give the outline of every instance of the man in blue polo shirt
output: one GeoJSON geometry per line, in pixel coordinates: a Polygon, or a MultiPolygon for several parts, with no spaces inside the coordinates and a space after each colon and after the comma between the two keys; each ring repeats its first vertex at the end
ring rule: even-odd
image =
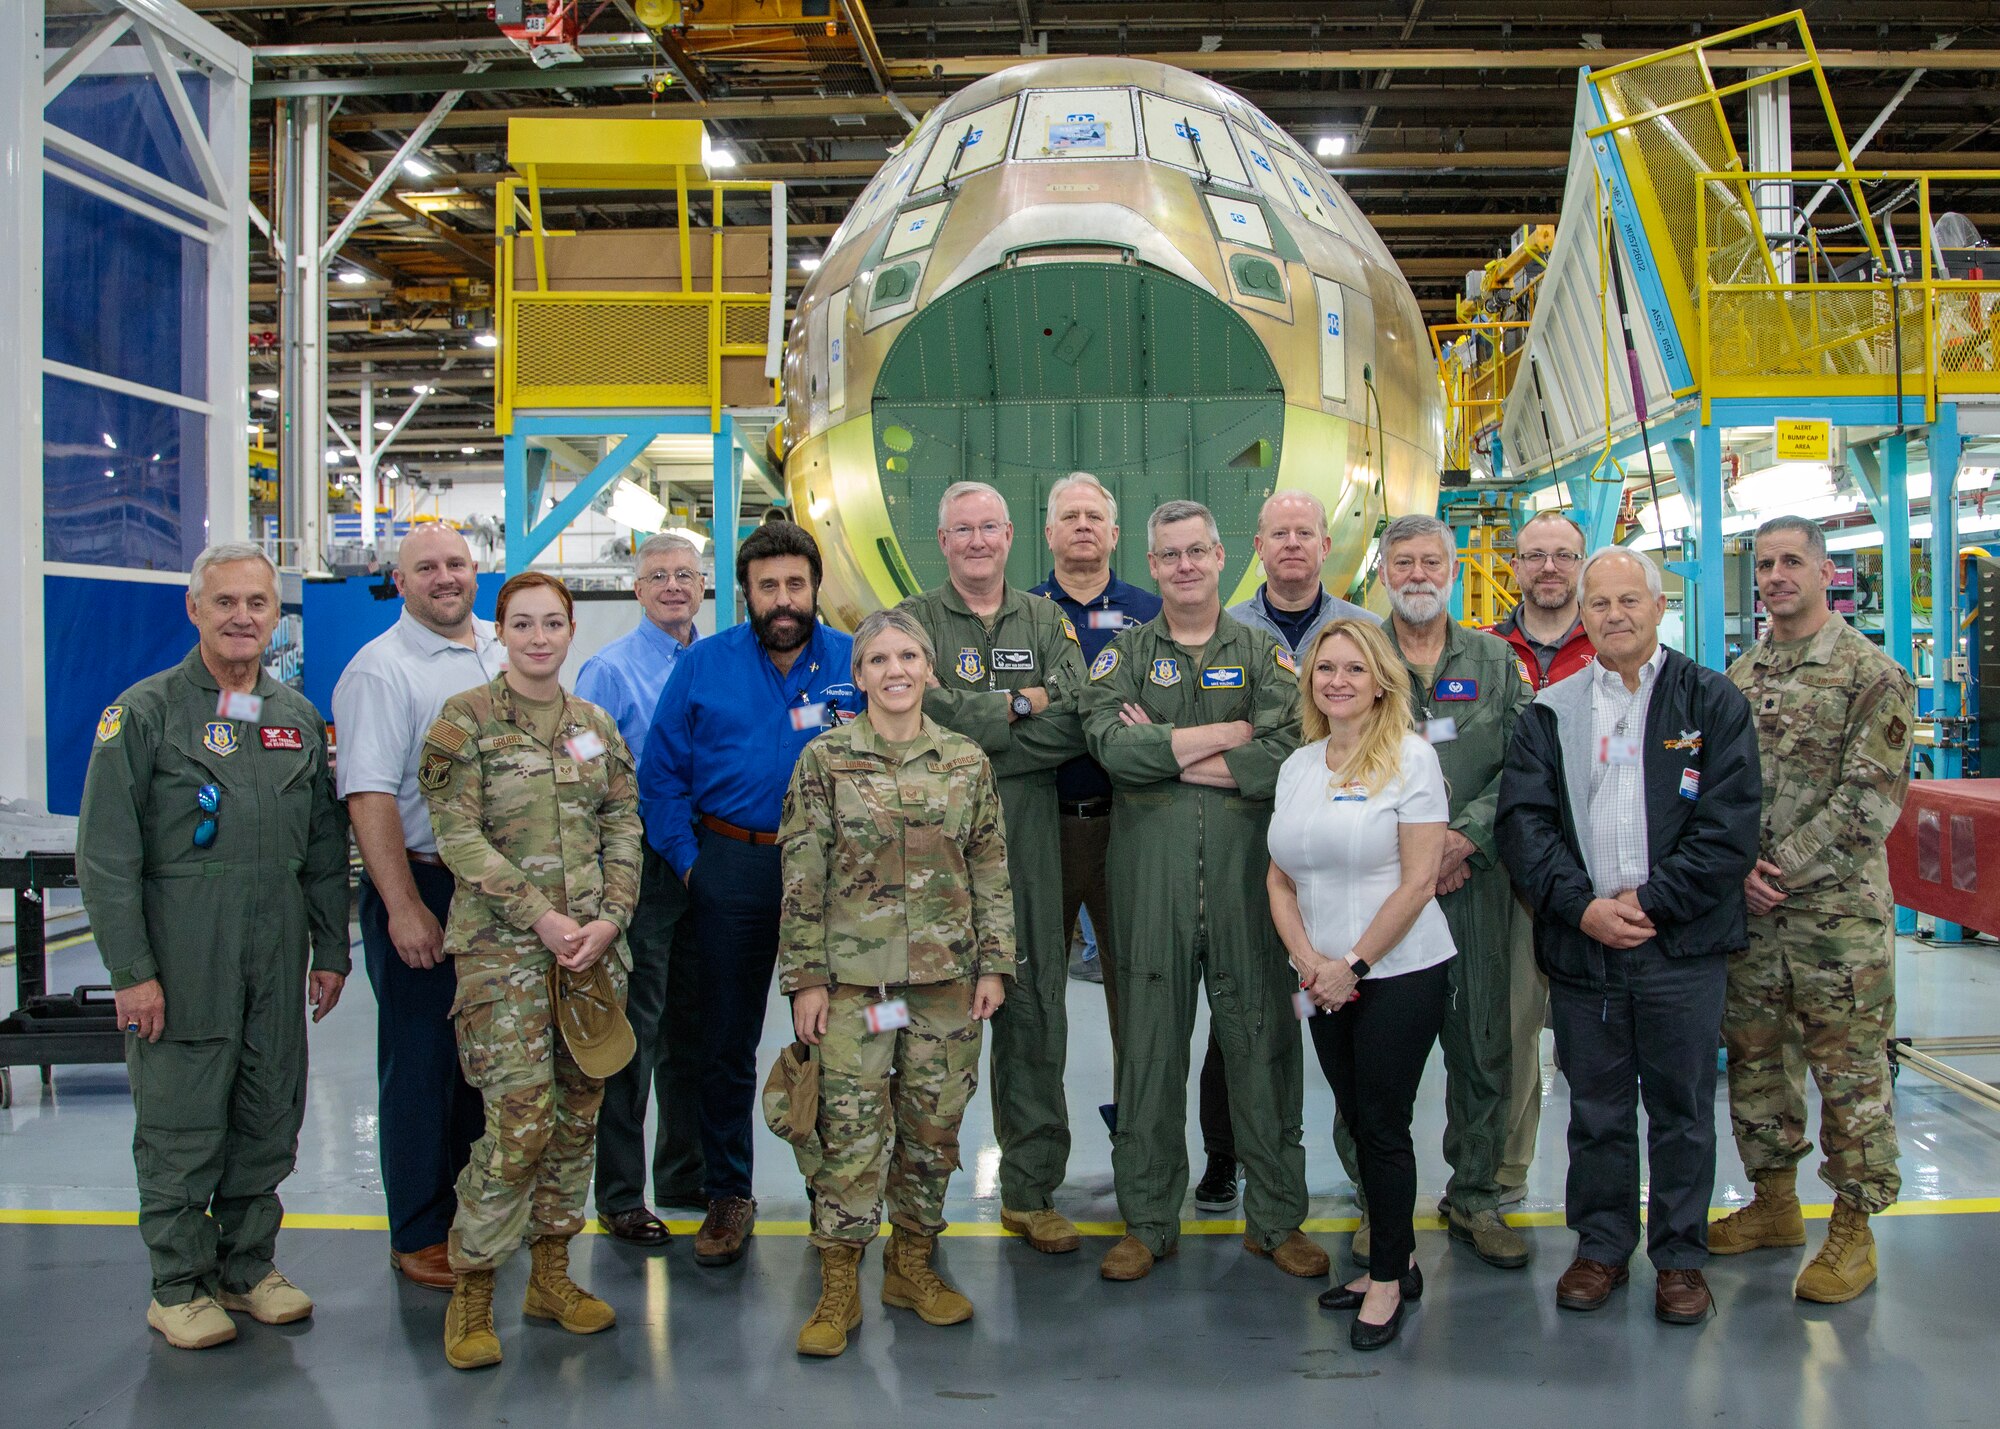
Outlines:
{"type": "MultiPolygon", "coordinates": [[[[1055,482],[1050,491],[1044,536],[1055,561],[1051,577],[1031,592],[1054,600],[1075,627],[1086,668],[1120,630],[1152,619],[1160,611],[1160,596],[1119,579],[1110,568],[1119,535],[1116,500],[1094,475],[1079,470],[1055,482]]],[[[1111,808],[1111,783],[1102,768],[1086,753],[1061,764],[1057,776],[1060,828],[1065,948],[1074,937],[1080,908],[1087,908],[1096,939],[1115,1059],[1118,1042],[1116,978],[1107,932],[1110,917],[1105,872],[1111,808]]]]}
{"type": "MultiPolygon", "coordinates": [[[[651,1249],[668,1243],[668,1227],[646,1205],[646,1117],[657,1085],[658,1131],[652,1165],[654,1193],[660,1205],[705,1207],[696,1099],[695,1054],[698,1020],[685,885],[660,854],[648,846],[643,859],[640,900],[627,935],[632,959],[627,1011],[636,1039],[636,1052],[624,1068],[607,1080],[599,1125],[594,1194],[599,1223],[612,1237],[651,1249]]],[[[678,657],[696,640],[695,617],[702,603],[706,584],[699,548],[683,535],[654,534],[637,548],[634,593],[644,614],[635,628],[585,661],[576,678],[576,694],[611,713],[636,760],[642,759],[653,714],[678,657]]]]}
{"type": "Polygon", "coordinates": [[[726,1265],[740,1258],[754,1224],[752,1129],[758,1047],[777,950],[782,875],[777,837],[783,802],[798,754],[822,730],[852,719],[862,708],[851,678],[852,638],[819,622],[817,604],[823,561],[812,535],[793,522],[759,526],[737,548],[736,571],[749,621],[701,641],[681,654],[655,713],[640,764],[641,807],[648,843],[686,884],[694,939],[699,1011],[699,1106],[708,1213],[694,1243],[697,1264],[726,1265]]]}

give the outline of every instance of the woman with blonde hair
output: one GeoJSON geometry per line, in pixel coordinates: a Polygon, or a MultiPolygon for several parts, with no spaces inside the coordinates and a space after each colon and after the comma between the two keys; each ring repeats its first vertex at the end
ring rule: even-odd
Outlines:
{"type": "Polygon", "coordinates": [[[1359,1151],[1361,1178],[1374,1231],[1368,1275],[1320,1295],[1323,1308],[1358,1310],[1349,1336],[1355,1349],[1376,1350],[1396,1339],[1406,1304],[1421,1296],[1422,1280],[1413,1258],[1416,1175],[1410,1128],[1415,1094],[1445,1015],[1448,961],[1457,953],[1434,895],[1447,823],[1447,792],[1438,759],[1426,739],[1414,730],[1410,681],[1385,634],[1370,620],[1331,621],[1306,651],[1300,669],[1303,744],[1280,769],[1268,839],[1271,860],[1267,880],[1274,923],[1316,1012],[1310,1023],[1315,1052],[1359,1151]]]}

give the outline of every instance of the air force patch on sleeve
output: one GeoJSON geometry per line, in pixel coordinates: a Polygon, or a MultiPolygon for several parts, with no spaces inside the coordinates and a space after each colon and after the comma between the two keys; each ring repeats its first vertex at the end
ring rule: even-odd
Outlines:
{"type": "Polygon", "coordinates": [[[1076,628],[1067,616],[1059,616],[1064,634],[1069,639],[1080,646],[1080,640],[1076,628]]]}
{"type": "Polygon", "coordinates": [[[125,706],[115,704],[104,708],[96,727],[96,739],[98,743],[108,743],[116,739],[121,732],[125,713],[125,706]]]}
{"type": "Polygon", "coordinates": [[[1106,647],[1094,660],[1089,670],[1090,677],[1093,681],[1102,679],[1110,675],[1117,667],[1120,661],[1120,653],[1114,648],[1106,647]]]}
{"type": "Polygon", "coordinates": [[[1293,656],[1281,646],[1274,646],[1274,662],[1281,669],[1294,676],[1298,674],[1298,665],[1293,656]]]}

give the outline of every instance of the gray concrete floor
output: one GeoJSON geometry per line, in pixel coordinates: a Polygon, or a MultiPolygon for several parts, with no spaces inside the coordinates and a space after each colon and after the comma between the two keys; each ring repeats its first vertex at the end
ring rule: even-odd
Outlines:
{"type": "MultiPolygon", "coordinates": [[[[144,1250],[130,1224],[88,1222],[133,1209],[129,1096],[121,1067],[58,1069],[51,1091],[17,1068],[15,1106],[0,1119],[0,1425],[285,1422],[290,1429],[327,1425],[618,1423],[717,1415],[742,1426],[794,1422],[1191,1424],[1306,1413],[1416,1426],[1477,1421],[1482,1429],[1588,1422],[1937,1425],[1994,1422],[1989,1301],[2000,1272],[2000,1116],[1910,1073],[1897,1089],[1906,1203],[1878,1222],[1883,1280],[1849,1307],[1805,1307],[1788,1293],[1803,1252],[1772,1252],[1711,1263],[1719,1315],[1702,1329],[1665,1328],[1651,1318],[1651,1270],[1637,1259],[1632,1286],[1597,1316],[1558,1313],[1552,1289],[1574,1246],[1560,1219],[1566,1098],[1561,1077],[1547,1066],[1541,1146],[1520,1215],[1536,1257],[1526,1273],[1492,1271],[1428,1223],[1417,1241],[1428,1288],[1395,1348],[1367,1357],[1348,1349],[1345,1319],[1316,1309],[1317,1290],[1240,1251],[1235,1216],[1194,1213],[1180,1254],[1138,1285],[1108,1285],[1094,1271],[1117,1217],[1099,1102],[1108,1098],[1109,1058],[1099,989],[1072,982],[1069,1084],[1076,1141],[1061,1207],[1092,1231],[1080,1255],[1048,1258],[997,1234],[997,1160],[986,1097],[977,1097],[963,1127],[967,1167],[953,1182],[945,1264],[979,1311],[971,1325],[940,1330],[878,1305],[879,1257],[863,1270],[867,1320],[844,1359],[803,1363],[790,1346],[816,1291],[801,1182],[782,1145],[759,1133],[760,1235],[740,1264],[718,1272],[695,1267],[687,1234],[656,1256],[592,1235],[578,1242],[579,1277],[618,1308],[619,1327],[587,1340],[517,1319],[523,1266],[503,1272],[500,1322],[508,1361],[496,1371],[460,1376],[440,1356],[443,1296],[404,1285],[388,1269],[374,1143],[373,1005],[358,973],[336,1015],[314,1031],[312,1089],[279,1261],[320,1306],[309,1326],[269,1329],[248,1323],[235,1345],[198,1355],[173,1351],[146,1330],[144,1250]]],[[[1900,1030],[1919,1035],[2000,1034],[2000,947],[1933,948],[1906,941],[1899,962],[1900,1030]]],[[[1332,1101],[1308,1053],[1307,1144],[1314,1234],[1343,1252],[1353,1202],[1327,1137],[1332,1101]]],[[[1434,1060],[1418,1104],[1423,1213],[1441,1186],[1441,1070],[1434,1060]]],[[[102,978],[88,943],[56,954],[52,987],[102,978]]],[[[1727,1207],[1749,1192],[1718,1106],[1724,1132],[1715,1200],[1727,1207]]],[[[774,1050],[786,1034],[783,1007],[774,997],[765,1045],[774,1050]]],[[[12,1005],[12,970],[0,970],[0,1010],[12,1005]]],[[[1801,1192],[1823,1205],[1827,1192],[1808,1175],[1801,1192]]],[[[2000,1077],[1991,1060],[1964,1064],[1977,1075],[2000,1077]]]]}

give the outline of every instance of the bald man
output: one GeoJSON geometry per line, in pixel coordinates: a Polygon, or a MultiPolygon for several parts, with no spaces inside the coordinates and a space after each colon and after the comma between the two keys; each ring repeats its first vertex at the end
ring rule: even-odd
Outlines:
{"type": "Polygon", "coordinates": [[[377,999],[380,1159],[390,1222],[392,1265],[415,1283],[448,1291],[454,1283],[444,1245],[455,1206],[454,1182],[483,1126],[482,1099],[462,1078],[450,1014],[457,982],[441,941],[455,882],[440,860],[417,774],[425,735],[450,695],[489,682],[502,668],[503,653],[490,623],[473,616],[477,567],[465,539],[450,526],[426,523],[405,536],[396,555],[395,582],[404,604],[395,626],[360,649],[338,680],[332,699],[339,742],[336,777],[364,863],[357,902],[367,971],[377,999]]]}

